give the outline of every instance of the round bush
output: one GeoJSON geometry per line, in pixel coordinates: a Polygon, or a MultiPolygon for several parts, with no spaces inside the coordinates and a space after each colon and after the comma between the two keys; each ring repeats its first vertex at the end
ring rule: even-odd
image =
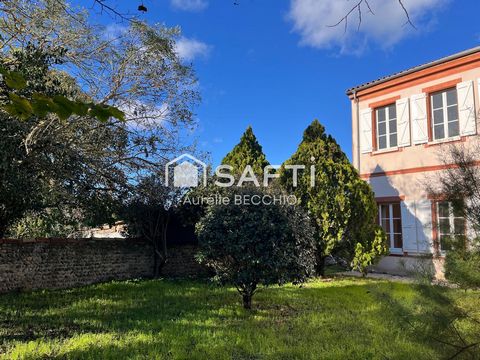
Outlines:
{"type": "Polygon", "coordinates": [[[309,217],[299,208],[280,201],[282,194],[267,192],[254,188],[234,188],[226,190],[226,196],[231,200],[226,204],[212,205],[197,225],[197,232],[200,248],[198,260],[214,269],[217,281],[232,283],[242,296],[244,308],[251,308],[251,300],[260,285],[266,286],[276,284],[281,285],[287,282],[302,283],[314,272],[314,232],[309,217]],[[237,204],[238,199],[265,199],[256,205],[237,204]]]}

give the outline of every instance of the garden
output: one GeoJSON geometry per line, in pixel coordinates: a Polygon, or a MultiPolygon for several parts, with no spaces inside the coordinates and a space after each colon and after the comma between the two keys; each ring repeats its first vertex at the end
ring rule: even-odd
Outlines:
{"type": "MultiPolygon", "coordinates": [[[[236,290],[231,287],[219,287],[203,281],[182,281],[156,280],[115,282],[67,290],[4,295],[0,297],[0,349],[8,359],[208,359],[337,359],[351,358],[374,359],[421,359],[446,358],[445,354],[452,354],[450,346],[437,342],[421,320],[424,313],[433,310],[435,303],[427,304],[412,284],[371,280],[335,278],[331,281],[314,280],[302,286],[272,287],[258,293],[254,310],[248,311],[239,306],[236,290]],[[382,300],[386,293],[392,298],[388,301],[382,300]],[[419,322],[412,328],[409,322],[419,322]]],[[[452,299],[461,298],[465,305],[473,306],[480,295],[478,291],[466,294],[462,291],[442,289],[442,293],[452,299]]],[[[466,340],[476,337],[469,328],[466,340]]],[[[468,358],[474,358],[471,352],[468,358]]]]}
{"type": "MultiPolygon", "coordinates": [[[[201,101],[200,87],[193,65],[180,56],[179,44],[183,39],[180,29],[124,16],[101,0],[94,1],[95,8],[125,22],[120,29],[105,28],[86,8],[61,0],[3,0],[0,27],[0,155],[0,278],[6,285],[0,295],[0,358],[13,359],[383,359],[479,359],[480,337],[480,247],[477,239],[454,238],[445,258],[445,283],[435,283],[433,272],[411,271],[406,282],[369,279],[369,274],[389,250],[372,189],[355,168],[336,140],[318,120],[311,121],[299,138],[298,146],[277,168],[270,163],[250,125],[215,169],[194,135],[198,125],[195,110],[201,101]],[[187,277],[168,277],[165,271],[172,262],[173,242],[180,241],[189,236],[194,252],[190,259],[202,271],[187,277]],[[194,179],[205,177],[202,186],[177,186],[192,180],[166,171],[171,161],[185,155],[205,168],[192,174],[194,179]],[[119,242],[87,238],[98,227],[119,227],[119,242]],[[193,201],[206,198],[223,201],[193,201]]],[[[471,159],[459,150],[453,150],[456,166],[435,191],[450,200],[475,229],[480,229],[478,174],[471,173],[471,159]],[[459,191],[473,201],[467,206],[457,201],[459,191]]],[[[138,11],[148,11],[143,2],[138,11]]]]}

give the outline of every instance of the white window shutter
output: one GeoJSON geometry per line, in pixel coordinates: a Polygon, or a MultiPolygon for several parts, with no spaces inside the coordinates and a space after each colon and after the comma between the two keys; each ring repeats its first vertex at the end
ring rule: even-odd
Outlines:
{"type": "Polygon", "coordinates": [[[403,250],[407,252],[417,252],[416,222],[415,213],[415,203],[402,201],[400,205],[401,205],[401,216],[402,230],[403,250]]]}
{"type": "Polygon", "coordinates": [[[368,153],[372,151],[372,109],[365,109],[360,112],[360,148],[362,153],[368,153]]]}
{"type": "Polygon", "coordinates": [[[397,126],[397,130],[398,144],[399,147],[410,146],[410,115],[409,102],[409,98],[404,98],[396,101],[397,126]]]}
{"type": "Polygon", "coordinates": [[[416,230],[418,252],[425,253],[431,253],[433,249],[432,228],[432,220],[431,201],[427,199],[423,199],[421,200],[417,200],[415,204],[416,230]]]}
{"type": "Polygon", "coordinates": [[[412,128],[412,138],[413,144],[419,144],[428,142],[428,129],[427,114],[427,110],[426,93],[411,96],[412,128]]]}
{"type": "Polygon", "coordinates": [[[473,81],[468,81],[457,84],[458,102],[459,121],[460,133],[461,136],[471,135],[476,134],[476,121],[474,101],[474,92],[473,81]]]}

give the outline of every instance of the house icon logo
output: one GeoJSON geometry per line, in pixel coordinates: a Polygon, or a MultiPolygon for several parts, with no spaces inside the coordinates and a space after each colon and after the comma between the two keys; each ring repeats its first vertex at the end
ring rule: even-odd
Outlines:
{"type": "Polygon", "coordinates": [[[207,167],[205,163],[188,154],[184,154],[167,163],[165,167],[165,182],[167,186],[171,183],[171,178],[172,174],[171,169],[173,169],[173,187],[197,187],[202,180],[203,186],[206,186],[207,182],[207,167]]]}

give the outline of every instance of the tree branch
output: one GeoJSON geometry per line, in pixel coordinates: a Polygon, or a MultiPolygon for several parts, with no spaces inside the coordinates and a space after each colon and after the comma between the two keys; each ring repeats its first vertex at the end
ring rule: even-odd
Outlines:
{"type": "Polygon", "coordinates": [[[94,4],[95,6],[95,4],[99,6],[101,10],[101,12],[108,12],[112,14],[117,17],[121,18],[123,20],[130,22],[135,22],[135,18],[131,15],[128,13],[124,14],[119,11],[115,8],[106,4],[104,0],[93,0],[94,4]]]}
{"type": "Polygon", "coordinates": [[[405,25],[409,24],[411,26],[415,29],[417,29],[411,20],[409,13],[406,8],[404,4],[403,5],[403,0],[398,0],[398,1],[404,12],[407,19],[407,23],[406,21],[405,25]]]}
{"type": "MultiPolygon", "coordinates": [[[[348,26],[348,20],[352,13],[356,11],[358,14],[358,24],[357,31],[359,31],[362,23],[362,5],[365,5],[370,13],[375,16],[375,14],[368,0],[359,0],[347,13],[346,15],[341,18],[338,22],[332,25],[327,25],[327,27],[335,27],[343,23],[344,23],[344,32],[346,33],[348,26]]],[[[403,0],[397,0],[403,11],[407,20],[405,25],[409,25],[416,29],[416,28],[405,5],[404,6],[403,0]]]]}

